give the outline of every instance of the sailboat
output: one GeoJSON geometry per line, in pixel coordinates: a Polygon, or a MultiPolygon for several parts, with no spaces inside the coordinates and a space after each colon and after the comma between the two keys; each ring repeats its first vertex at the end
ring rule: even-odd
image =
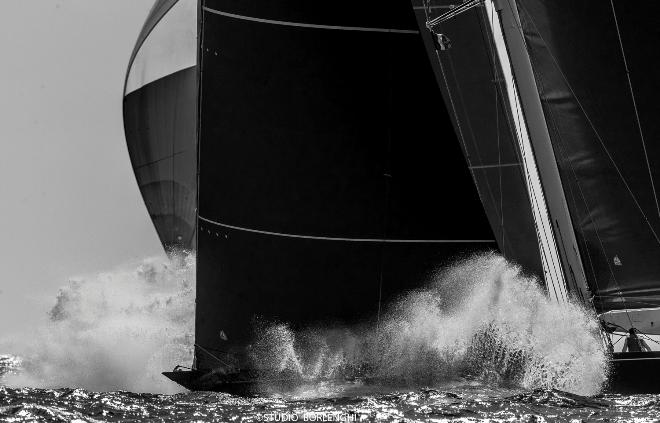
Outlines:
{"type": "Polygon", "coordinates": [[[620,351],[631,329],[653,346],[652,336],[660,334],[660,213],[656,187],[659,153],[653,96],[658,92],[656,4],[613,1],[481,0],[458,2],[438,0],[391,0],[377,5],[351,2],[239,2],[227,0],[158,0],[150,13],[131,57],[125,85],[124,116],[128,148],[138,184],[165,249],[187,248],[197,250],[197,294],[194,363],[164,375],[190,389],[244,392],[259,381],[248,354],[257,319],[291,322],[294,328],[321,322],[357,322],[380,317],[381,305],[402,292],[418,287],[438,265],[471,252],[494,248],[543,282],[553,301],[582,303],[601,319],[604,346],[611,350],[613,373],[609,388],[617,392],[658,391],[660,384],[646,375],[660,369],[658,351],[620,351]]]}
{"type": "Polygon", "coordinates": [[[428,56],[414,10],[408,0],[389,1],[378,5],[348,1],[241,2],[226,0],[159,0],[153,7],[139,36],[128,66],[123,105],[126,137],[132,165],[146,205],[165,249],[195,249],[197,264],[194,361],[164,375],[189,389],[247,392],[261,379],[249,354],[257,322],[288,322],[293,330],[311,325],[352,324],[379,320],[384,305],[402,293],[422,286],[439,266],[478,251],[496,249],[497,244],[458,143],[428,56]]]}
{"type": "Polygon", "coordinates": [[[658,392],[660,385],[654,375],[660,372],[660,351],[639,347],[640,338],[645,346],[658,344],[651,336],[660,334],[660,208],[658,196],[660,153],[656,98],[660,90],[660,82],[654,69],[660,61],[660,53],[657,48],[659,4],[653,2],[595,1],[493,0],[467,1],[453,7],[448,1],[418,1],[420,25],[426,27],[426,45],[453,122],[501,252],[512,261],[537,264],[529,267],[544,279],[548,295],[558,302],[575,301],[594,311],[601,323],[604,343],[611,352],[612,373],[609,389],[616,392],[658,392]]]}

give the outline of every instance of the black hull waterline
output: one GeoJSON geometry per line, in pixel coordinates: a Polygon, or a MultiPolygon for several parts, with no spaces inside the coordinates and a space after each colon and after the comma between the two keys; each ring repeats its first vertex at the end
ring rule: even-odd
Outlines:
{"type": "Polygon", "coordinates": [[[611,362],[611,373],[607,390],[612,393],[627,394],[643,394],[641,393],[655,394],[660,393],[660,381],[658,377],[660,374],[660,352],[655,351],[651,352],[636,352],[614,353],[611,362]]]}
{"type": "MultiPolygon", "coordinates": [[[[610,393],[625,394],[660,394],[660,384],[656,376],[660,374],[660,352],[628,352],[626,353],[614,353],[610,361],[611,372],[606,391],[610,393]]],[[[294,378],[260,379],[251,374],[239,373],[228,375],[212,370],[189,370],[181,371],[162,372],[164,376],[191,391],[206,391],[221,392],[239,395],[246,395],[257,394],[264,391],[265,387],[274,385],[280,388],[295,387],[296,382],[294,378]]],[[[369,379],[359,380],[366,384],[380,384],[382,380],[369,379]]],[[[341,382],[352,382],[345,380],[341,382]]]]}

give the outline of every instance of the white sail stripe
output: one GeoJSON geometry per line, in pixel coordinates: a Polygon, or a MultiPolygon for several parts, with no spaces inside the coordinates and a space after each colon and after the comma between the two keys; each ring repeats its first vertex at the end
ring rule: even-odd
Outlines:
{"type": "Polygon", "coordinates": [[[467,240],[463,239],[441,240],[404,239],[363,238],[353,238],[335,237],[319,236],[292,234],[254,229],[221,223],[198,215],[199,220],[218,226],[230,229],[241,231],[273,236],[301,239],[328,241],[359,242],[384,243],[495,243],[495,240],[467,240]]]}
{"type": "Polygon", "coordinates": [[[489,0],[486,4],[486,11],[489,19],[497,53],[502,67],[509,105],[513,112],[517,139],[523,160],[522,164],[526,174],[526,179],[537,233],[548,292],[558,302],[566,302],[568,298],[555,238],[537,166],[535,161],[533,148],[523,112],[512,66],[510,61],[499,15],[493,2],[489,0]]]}
{"type": "Polygon", "coordinates": [[[321,29],[353,31],[370,32],[390,33],[411,34],[419,34],[418,30],[391,29],[387,28],[363,27],[347,26],[327,25],[303,23],[284,21],[253,17],[235,14],[221,11],[207,7],[203,7],[203,10],[207,12],[228,17],[255,22],[286,26],[321,29]]]}

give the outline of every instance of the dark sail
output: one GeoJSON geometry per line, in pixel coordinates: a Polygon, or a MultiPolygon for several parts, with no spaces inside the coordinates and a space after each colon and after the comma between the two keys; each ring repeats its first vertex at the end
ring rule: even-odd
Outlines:
{"type": "Polygon", "coordinates": [[[658,207],[658,186],[660,155],[657,95],[660,89],[657,71],[660,55],[657,44],[660,27],[660,5],[656,2],[633,3],[622,1],[560,1],[522,0],[516,2],[538,89],[577,238],[594,304],[599,311],[656,307],[660,306],[660,213],[658,207]]]}
{"type": "Polygon", "coordinates": [[[169,1],[161,0],[154,5],[141,33],[131,59],[127,76],[123,111],[126,137],[132,164],[143,198],[161,241],[167,249],[174,247],[193,248],[195,243],[196,194],[197,178],[196,132],[197,124],[197,75],[196,58],[197,6],[194,0],[169,1]]]}
{"type": "Polygon", "coordinates": [[[521,265],[525,271],[543,279],[543,271],[531,206],[525,180],[525,173],[516,141],[512,118],[506,100],[506,88],[503,83],[500,65],[489,33],[488,22],[482,7],[476,7],[439,25],[436,31],[447,35],[451,41],[451,49],[437,52],[438,47],[431,38],[431,32],[426,29],[426,22],[451,10],[456,2],[439,0],[429,1],[413,0],[413,5],[439,85],[482,202],[502,254],[508,259],[521,265]]]}
{"type": "Polygon", "coordinates": [[[378,317],[380,305],[407,289],[421,286],[438,266],[464,253],[497,247],[446,111],[409,0],[373,4],[348,1],[318,2],[295,0],[256,3],[225,0],[203,1],[201,50],[198,274],[197,278],[196,363],[199,370],[227,366],[241,360],[246,345],[250,342],[254,318],[289,322],[295,327],[321,322],[351,322],[378,317]]]}

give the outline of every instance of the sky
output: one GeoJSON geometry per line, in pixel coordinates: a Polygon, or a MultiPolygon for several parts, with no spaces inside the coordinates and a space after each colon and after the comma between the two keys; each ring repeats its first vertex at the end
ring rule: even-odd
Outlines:
{"type": "Polygon", "coordinates": [[[0,336],[16,331],[24,331],[45,318],[46,311],[54,305],[56,293],[71,277],[109,270],[126,263],[163,253],[134,179],[125,142],[122,117],[122,92],[127,64],[139,31],[153,2],[149,0],[3,0],[0,4],[0,143],[0,235],[0,336]]]}

